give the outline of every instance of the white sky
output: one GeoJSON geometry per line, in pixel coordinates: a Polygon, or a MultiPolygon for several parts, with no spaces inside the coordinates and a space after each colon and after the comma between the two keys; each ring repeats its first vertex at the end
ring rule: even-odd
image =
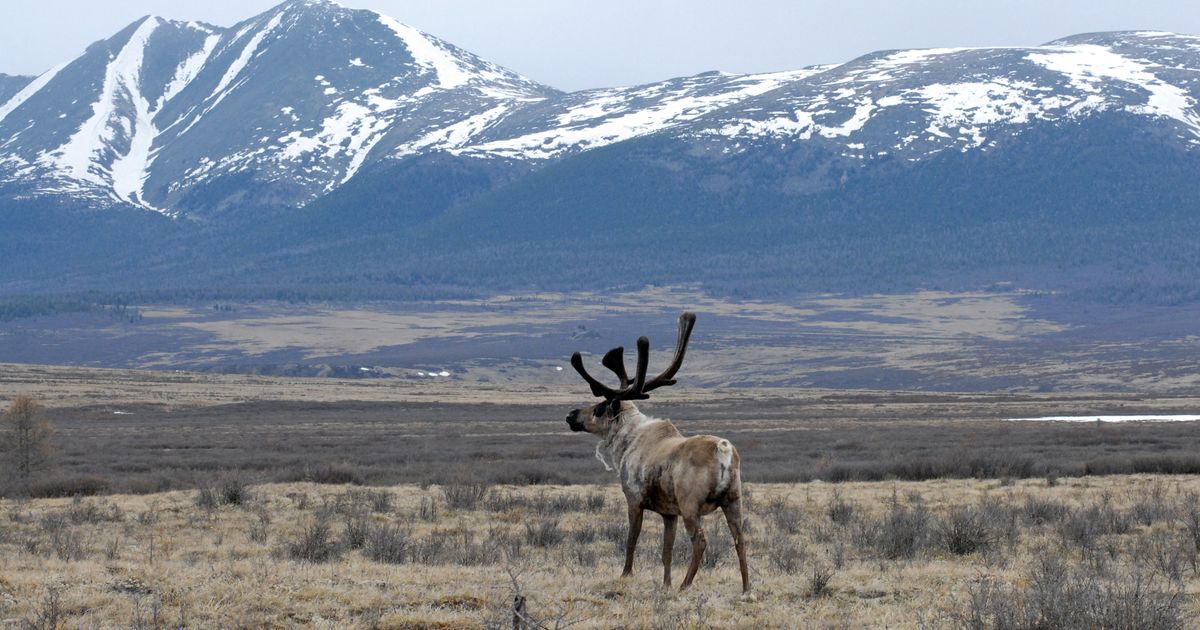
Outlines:
{"type": "MultiPolygon", "coordinates": [[[[536,80],[567,90],[648,82],[710,70],[744,73],[792,69],[814,64],[842,62],[871,51],[898,48],[997,45],[1031,45],[1082,32],[1151,29],[1200,34],[1200,2],[1175,0],[848,0],[818,2],[791,0],[390,0],[341,0],[342,5],[381,11],[536,80]]],[[[108,37],[146,13],[177,19],[195,19],[226,26],[277,5],[279,0],[1,0],[0,5],[0,73],[36,74],[81,52],[89,43],[108,37]]]]}

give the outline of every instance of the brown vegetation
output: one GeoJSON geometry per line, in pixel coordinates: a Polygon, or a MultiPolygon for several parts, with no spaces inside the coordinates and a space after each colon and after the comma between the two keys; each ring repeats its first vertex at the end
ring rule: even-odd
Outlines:
{"type": "Polygon", "coordinates": [[[32,398],[18,393],[0,418],[0,472],[12,482],[0,485],[0,491],[28,491],[35,474],[48,466],[50,461],[52,429],[44,414],[44,408],[32,398]]]}
{"type": "MultiPolygon", "coordinates": [[[[146,405],[49,408],[45,412],[57,430],[58,466],[34,479],[33,496],[47,497],[119,492],[145,493],[192,488],[226,472],[240,476],[248,483],[307,481],[335,484],[441,484],[463,481],[521,485],[536,484],[611,483],[615,478],[594,460],[592,447],[569,432],[560,406],[524,404],[472,404],[421,402],[304,402],[264,401],[177,409],[146,405]]],[[[675,419],[683,434],[718,434],[732,441],[743,459],[742,476],[748,482],[919,480],[946,478],[1059,478],[1125,473],[1200,474],[1200,423],[1012,423],[995,419],[996,414],[1033,415],[1046,408],[1062,409],[1087,402],[1006,397],[915,396],[882,394],[830,394],[806,399],[733,398],[645,404],[647,414],[675,419]]],[[[1176,399],[1157,398],[1138,402],[1102,401],[1108,409],[1172,408],[1176,399]]]]}
{"type": "MultiPolygon", "coordinates": [[[[705,562],[710,567],[685,594],[659,588],[657,548],[639,549],[633,577],[621,580],[624,530],[619,490],[614,486],[535,487],[457,486],[374,489],[297,483],[247,487],[228,479],[200,490],[152,495],[0,502],[0,623],[22,627],[373,627],[511,627],[513,598],[523,596],[530,626],[629,627],[780,626],[1014,628],[1038,627],[1179,628],[1195,625],[1200,577],[1200,477],[1127,476],[1057,482],[960,480],[826,484],[761,484],[749,486],[747,529],[760,602],[743,602],[738,599],[736,561],[725,529],[711,518],[705,562]]],[[[687,561],[689,545],[680,539],[674,550],[679,562],[687,561]]]]}

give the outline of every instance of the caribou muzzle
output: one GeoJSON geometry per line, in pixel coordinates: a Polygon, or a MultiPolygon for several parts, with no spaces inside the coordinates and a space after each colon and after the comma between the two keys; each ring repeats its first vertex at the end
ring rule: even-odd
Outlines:
{"type": "Polygon", "coordinates": [[[583,423],[579,421],[580,409],[574,409],[567,414],[566,421],[570,429],[575,432],[585,431],[583,423]]]}

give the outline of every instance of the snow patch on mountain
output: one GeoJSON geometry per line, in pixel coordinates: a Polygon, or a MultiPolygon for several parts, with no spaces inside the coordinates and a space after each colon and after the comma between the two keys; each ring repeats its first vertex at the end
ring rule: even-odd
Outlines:
{"type": "Polygon", "coordinates": [[[1200,121],[1194,97],[1185,88],[1166,82],[1151,71],[1155,64],[1123,55],[1107,46],[1066,42],[1035,48],[955,48],[903,51],[855,62],[815,79],[811,85],[791,96],[783,95],[760,116],[731,116],[696,133],[735,141],[734,151],[748,148],[738,141],[770,138],[796,141],[845,139],[843,156],[866,159],[858,150],[869,145],[876,157],[902,152],[912,161],[955,147],[963,151],[992,145],[999,129],[1014,131],[1034,121],[1074,118],[1112,107],[1121,107],[1131,113],[1169,118],[1181,122],[1195,135],[1200,135],[1200,121]],[[869,131],[868,124],[888,112],[887,134],[869,131]],[[1136,92],[1147,93],[1145,103],[1136,103],[1136,92]],[[1121,85],[1133,85],[1135,102],[1130,103],[1131,94],[1121,85]],[[1065,76],[1065,86],[1054,77],[1065,76]]]}
{"type": "Polygon", "coordinates": [[[906,50],[895,52],[860,69],[847,71],[845,77],[833,83],[836,84],[858,82],[883,83],[895,81],[904,77],[913,66],[919,66],[938,57],[951,55],[973,49],[967,48],[931,48],[906,50]]]}
{"type": "MultiPolygon", "coordinates": [[[[205,66],[205,64],[221,39],[221,34],[209,34],[200,49],[187,58],[178,66],[172,79],[155,105],[155,110],[160,110],[164,104],[170,101],[191,83],[205,66]]],[[[190,22],[188,27],[212,33],[210,29],[204,28],[197,24],[190,22]]]]}
{"type": "MultiPolygon", "coordinates": [[[[204,115],[210,112],[220,104],[240,83],[234,83],[243,73],[259,49],[266,37],[276,30],[282,22],[284,11],[279,11],[268,21],[266,25],[255,33],[242,49],[239,55],[228,68],[212,92],[204,101],[208,104],[201,113],[195,116],[181,134],[185,133],[193,127],[204,115]]],[[[232,38],[231,43],[240,40],[250,28],[249,25],[232,38]]]]}
{"type": "MultiPolygon", "coordinates": [[[[1127,110],[1131,112],[1174,119],[1184,124],[1195,134],[1200,135],[1200,118],[1195,111],[1196,101],[1182,88],[1164,82],[1150,71],[1151,64],[1124,56],[1108,48],[1097,45],[1080,45],[1062,49],[1032,53],[1026,58],[1048,69],[1066,75],[1072,87],[1083,92],[1099,95],[1103,92],[1105,81],[1114,80],[1134,85],[1149,93],[1148,101],[1143,105],[1126,106],[1127,110]]],[[[1096,109],[1105,107],[1102,100],[1096,98],[1093,102],[1096,109]]]]}
{"type": "Polygon", "coordinates": [[[100,96],[92,106],[92,115],[65,144],[40,156],[38,162],[69,178],[63,181],[62,192],[78,191],[80,182],[111,188],[113,193],[120,200],[137,205],[144,205],[138,197],[154,135],[148,104],[140,91],[140,78],[144,51],[151,35],[160,24],[159,18],[148,18],[143,21],[107,66],[100,96]],[[118,141],[127,145],[127,151],[106,167],[104,161],[108,155],[117,151],[113,144],[118,141]],[[124,105],[133,105],[132,120],[120,114],[124,105]]]}
{"type": "Polygon", "coordinates": [[[400,106],[401,101],[378,98],[368,99],[369,106],[352,102],[346,102],[339,105],[335,113],[322,121],[320,131],[307,137],[300,131],[293,131],[278,139],[285,146],[278,154],[279,159],[292,160],[299,159],[307,154],[318,154],[326,158],[334,158],[345,152],[350,158],[343,178],[329,181],[327,190],[347,180],[355,174],[364,162],[370,151],[389,129],[393,121],[385,115],[400,106]]]}
{"type": "Polygon", "coordinates": [[[70,63],[67,62],[54,67],[40,75],[0,106],[0,124],[10,114],[43,88],[65,67],[70,63]]]}
{"type": "Polygon", "coordinates": [[[736,77],[717,90],[705,90],[709,87],[704,80],[696,78],[673,90],[671,82],[636,87],[591,91],[580,105],[573,106],[555,117],[556,127],[513,137],[489,141],[461,148],[443,145],[437,147],[461,154],[542,160],[549,159],[571,150],[586,150],[657,132],[693,120],[719,109],[778,88],[787,83],[800,80],[824,69],[810,68],[803,70],[736,77]],[[652,103],[639,107],[633,106],[633,102],[652,99],[652,103]]]}
{"type": "Polygon", "coordinates": [[[421,89],[414,96],[421,97],[436,89],[452,89],[466,84],[471,79],[471,74],[459,64],[458,60],[444,49],[439,41],[419,30],[383,14],[377,14],[379,21],[393,31],[403,43],[418,65],[426,72],[432,73],[434,80],[431,85],[421,89]]]}
{"type": "Polygon", "coordinates": [[[509,104],[501,104],[486,111],[469,117],[451,125],[431,131],[415,141],[403,144],[393,151],[392,157],[398,158],[418,154],[433,147],[451,151],[464,147],[473,139],[501,119],[513,106],[509,104]]]}

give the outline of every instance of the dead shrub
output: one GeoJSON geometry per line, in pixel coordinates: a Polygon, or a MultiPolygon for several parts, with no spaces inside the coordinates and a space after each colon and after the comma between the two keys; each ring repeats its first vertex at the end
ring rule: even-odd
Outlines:
{"type": "Polygon", "coordinates": [[[1155,482],[1151,487],[1149,494],[1143,494],[1132,506],[1130,510],[1130,517],[1136,522],[1142,525],[1150,526],[1157,522],[1169,520],[1173,520],[1175,516],[1175,508],[1166,500],[1164,485],[1160,482],[1155,482]]]}
{"type": "Polygon", "coordinates": [[[807,575],[808,581],[808,595],[815,598],[823,596],[828,593],[828,587],[834,575],[834,571],[822,562],[815,562],[810,568],[807,575]]]}
{"type": "Polygon", "coordinates": [[[783,533],[794,535],[801,531],[803,524],[803,511],[793,506],[783,497],[774,497],[765,505],[765,510],[776,530],[783,533]]]}
{"type": "Polygon", "coordinates": [[[339,559],[343,550],[333,535],[329,521],[325,518],[317,518],[304,526],[297,538],[286,545],[287,555],[292,559],[306,562],[319,563],[339,559]]]}
{"type": "Polygon", "coordinates": [[[366,543],[369,534],[370,526],[370,518],[369,513],[365,510],[358,510],[349,513],[344,516],[344,529],[342,538],[342,542],[345,547],[349,549],[362,549],[366,543]]]}
{"type": "Polygon", "coordinates": [[[952,509],[945,517],[939,519],[935,528],[937,540],[942,548],[953,555],[966,555],[987,550],[993,543],[995,535],[981,510],[973,506],[952,509]]]}
{"type": "Polygon", "coordinates": [[[843,499],[840,492],[835,491],[826,509],[826,513],[832,523],[841,526],[846,526],[852,522],[856,513],[856,506],[853,502],[843,499]]]}
{"type": "Polygon", "coordinates": [[[1033,496],[1027,496],[1020,510],[1020,514],[1024,522],[1029,525],[1041,525],[1057,523],[1069,512],[1067,506],[1058,501],[1040,498],[1033,496]]]}
{"type": "Polygon", "coordinates": [[[115,504],[108,504],[102,507],[91,500],[86,501],[76,494],[71,506],[67,510],[67,514],[71,522],[75,524],[95,524],[103,522],[120,522],[124,520],[124,512],[115,504]]]}
{"type": "Polygon", "coordinates": [[[21,626],[29,630],[58,630],[65,626],[67,614],[62,599],[63,587],[52,586],[47,589],[45,594],[32,616],[23,619],[21,626]]]}
{"type": "Polygon", "coordinates": [[[481,482],[472,483],[451,483],[445,485],[441,488],[447,507],[453,510],[472,511],[477,509],[489,491],[489,484],[481,482]]]}
{"type": "Polygon", "coordinates": [[[370,491],[366,493],[366,498],[370,505],[371,511],[375,513],[384,514],[389,513],[393,511],[393,496],[390,492],[382,491],[370,491]]]}
{"type": "Polygon", "coordinates": [[[418,510],[417,516],[423,521],[430,522],[436,522],[439,518],[439,512],[437,503],[435,498],[431,497],[422,497],[418,510]]]}
{"type": "Polygon", "coordinates": [[[1177,516],[1193,545],[1193,548],[1196,553],[1200,553],[1200,496],[1194,493],[1189,492],[1184,496],[1179,508],[1177,516]]]}
{"type": "Polygon", "coordinates": [[[44,514],[37,522],[37,535],[31,535],[25,538],[24,545],[27,551],[31,553],[43,552],[64,561],[78,561],[84,559],[87,554],[84,537],[78,530],[72,527],[69,513],[64,511],[57,511],[44,514]]]}
{"type": "Polygon", "coordinates": [[[583,545],[589,544],[596,540],[598,532],[594,525],[590,522],[584,524],[581,528],[574,530],[572,534],[572,539],[576,544],[583,545]]]}
{"type": "Polygon", "coordinates": [[[570,550],[570,554],[578,565],[584,567],[594,567],[597,563],[597,555],[595,551],[588,547],[584,546],[573,546],[570,550]]]}
{"type": "Polygon", "coordinates": [[[410,556],[412,544],[412,537],[411,530],[392,524],[370,528],[365,540],[364,551],[365,555],[373,561],[392,564],[399,564],[405,562],[410,556]]]}
{"type": "Polygon", "coordinates": [[[892,560],[913,558],[928,545],[930,538],[930,521],[927,509],[921,503],[911,508],[894,502],[884,517],[873,526],[868,526],[860,529],[859,543],[868,547],[883,558],[892,560]]]}
{"type": "Polygon", "coordinates": [[[263,507],[259,507],[256,511],[256,519],[252,521],[249,527],[248,535],[251,541],[258,543],[263,543],[267,541],[270,532],[271,518],[270,512],[263,507]]]}
{"type": "Polygon", "coordinates": [[[360,485],[364,484],[364,477],[358,469],[351,464],[343,462],[322,464],[313,468],[306,469],[299,480],[328,485],[343,485],[347,484],[360,485]]]}
{"type": "Polygon", "coordinates": [[[701,561],[702,566],[706,568],[713,568],[719,565],[723,560],[731,555],[733,547],[732,539],[722,519],[714,519],[706,538],[707,543],[705,551],[701,561]]]}
{"type": "Polygon", "coordinates": [[[94,496],[107,492],[111,485],[107,479],[96,475],[59,475],[40,479],[33,479],[29,486],[29,496],[33,498],[66,498],[78,496],[94,496]]]}
{"type": "Polygon", "coordinates": [[[514,562],[524,557],[524,541],[522,536],[516,535],[504,527],[489,527],[485,542],[487,547],[499,550],[501,558],[508,562],[514,562]]]}
{"type": "Polygon", "coordinates": [[[535,523],[525,522],[525,539],[527,543],[533,546],[545,548],[557,546],[565,539],[566,533],[560,528],[558,519],[540,519],[535,523]]]}
{"type": "Polygon", "coordinates": [[[238,473],[228,473],[198,484],[199,488],[195,500],[195,504],[202,509],[211,510],[224,505],[244,506],[248,504],[252,499],[247,480],[238,473]]]}
{"type": "Polygon", "coordinates": [[[989,577],[970,587],[967,605],[955,614],[954,620],[959,627],[968,629],[1087,628],[1121,630],[1176,630],[1183,627],[1182,590],[1137,573],[1100,576],[1086,567],[1070,568],[1053,553],[1043,553],[1027,575],[1023,587],[1006,586],[989,577]]]}
{"type": "Polygon", "coordinates": [[[1112,534],[1125,534],[1133,527],[1128,516],[1114,509],[1107,497],[1098,505],[1093,505],[1071,511],[1056,527],[1061,538],[1083,549],[1093,549],[1104,536],[1112,534]]]}
{"type": "Polygon", "coordinates": [[[486,544],[476,543],[473,532],[467,529],[443,530],[434,529],[427,537],[413,539],[410,550],[412,562],[421,564],[434,565],[454,564],[461,566],[475,566],[495,563],[501,551],[486,544]]]}
{"type": "Polygon", "coordinates": [[[782,573],[793,576],[803,570],[804,563],[809,556],[802,547],[793,540],[783,537],[778,537],[771,542],[768,551],[768,556],[771,566],[782,573]]]}
{"type": "Polygon", "coordinates": [[[604,510],[607,504],[604,494],[597,492],[593,492],[588,494],[585,500],[585,507],[588,512],[599,512],[604,510]]]}

